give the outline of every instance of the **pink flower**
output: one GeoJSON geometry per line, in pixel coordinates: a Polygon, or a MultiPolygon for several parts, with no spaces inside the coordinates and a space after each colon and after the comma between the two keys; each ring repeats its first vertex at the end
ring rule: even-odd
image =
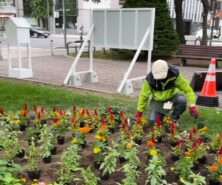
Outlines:
{"type": "Polygon", "coordinates": [[[42,182],[38,182],[38,185],[46,185],[46,183],[41,181],[42,182]]]}

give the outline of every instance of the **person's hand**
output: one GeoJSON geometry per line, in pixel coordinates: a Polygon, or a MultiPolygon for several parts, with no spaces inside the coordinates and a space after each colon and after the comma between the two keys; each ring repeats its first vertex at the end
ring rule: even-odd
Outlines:
{"type": "Polygon", "coordinates": [[[142,117],[143,113],[144,112],[139,112],[139,111],[136,113],[136,117],[137,119],[142,117]]]}
{"type": "Polygon", "coordinates": [[[196,106],[191,106],[189,109],[190,115],[196,119],[197,117],[198,119],[199,114],[198,110],[196,106]]]}

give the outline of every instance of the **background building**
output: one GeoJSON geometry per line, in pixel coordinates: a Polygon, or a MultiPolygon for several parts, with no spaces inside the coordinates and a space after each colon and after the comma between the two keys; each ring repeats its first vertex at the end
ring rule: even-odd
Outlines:
{"type": "MultiPolygon", "coordinates": [[[[66,25],[67,33],[75,33],[79,31],[80,27],[84,26],[84,32],[87,32],[90,26],[90,13],[91,9],[106,8],[118,8],[122,6],[124,0],[103,0],[99,3],[94,3],[90,1],[78,0],[65,0],[66,3],[64,8],[63,0],[53,0],[53,9],[48,20],[44,20],[38,21],[33,17],[31,15],[29,4],[30,0],[0,0],[0,29],[3,30],[5,23],[10,16],[15,16],[26,17],[31,24],[38,24],[43,27],[49,27],[50,32],[55,33],[62,33],[64,26],[63,24],[65,15],[66,21],[66,25]]],[[[183,15],[185,27],[185,34],[192,34],[201,27],[203,6],[200,0],[183,0],[183,15]]],[[[208,24],[210,28],[214,22],[214,29],[220,29],[220,20],[222,20],[222,4],[221,0],[216,0],[217,2],[215,7],[213,5],[208,17],[208,24]],[[213,8],[215,8],[215,12],[214,13],[213,8]]],[[[171,17],[175,20],[174,0],[166,0],[169,6],[169,12],[171,17]]]]}

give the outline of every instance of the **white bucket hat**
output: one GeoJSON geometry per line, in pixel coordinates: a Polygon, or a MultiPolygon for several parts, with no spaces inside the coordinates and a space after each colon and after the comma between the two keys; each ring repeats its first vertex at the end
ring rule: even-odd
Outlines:
{"type": "Polygon", "coordinates": [[[154,77],[154,79],[158,80],[165,79],[167,76],[168,70],[169,68],[167,62],[163,60],[158,60],[154,62],[152,66],[152,73],[154,77]]]}

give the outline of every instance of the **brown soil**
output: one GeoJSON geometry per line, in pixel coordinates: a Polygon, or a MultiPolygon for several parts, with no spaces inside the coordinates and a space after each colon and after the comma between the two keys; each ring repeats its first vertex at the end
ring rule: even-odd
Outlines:
{"type": "MultiPolygon", "coordinates": [[[[48,183],[57,181],[58,176],[57,173],[60,166],[58,163],[60,160],[63,150],[67,148],[69,143],[72,138],[72,134],[68,133],[66,136],[65,144],[61,145],[57,145],[57,154],[52,156],[52,162],[48,164],[44,163],[40,158],[39,162],[41,173],[40,180],[48,183]]],[[[166,167],[167,175],[166,177],[169,184],[173,182],[178,182],[176,176],[170,169],[175,162],[171,160],[171,148],[170,144],[166,140],[166,138],[163,138],[162,142],[156,144],[164,156],[166,160],[166,167]]],[[[99,176],[99,170],[95,169],[93,164],[92,145],[94,141],[94,133],[90,133],[87,137],[87,143],[86,147],[81,152],[82,159],[81,166],[86,167],[91,166],[91,168],[95,174],[99,176]]],[[[141,173],[137,179],[137,185],[144,185],[146,180],[146,175],[144,170],[148,163],[148,158],[146,153],[147,149],[146,143],[146,139],[144,137],[142,144],[138,146],[138,155],[141,162],[139,169],[141,173]]],[[[116,172],[110,175],[109,179],[104,181],[102,179],[100,185],[113,185],[117,182],[122,182],[120,181],[124,178],[124,174],[121,170],[121,168],[124,163],[120,164],[119,161],[116,172]]],[[[210,164],[210,163],[214,157],[211,153],[207,156],[207,160],[205,164],[199,164],[199,169],[194,172],[200,172],[200,175],[207,176],[206,164],[210,164]]],[[[26,159],[15,158],[15,162],[19,164],[23,167],[23,172],[21,177],[25,177],[28,179],[26,171],[26,159]]],[[[19,134],[20,141],[24,148],[26,149],[28,146],[26,135],[23,133],[19,134]]],[[[118,139],[118,131],[117,133],[112,134],[109,141],[118,139]]],[[[4,157],[3,151],[0,151],[0,158],[4,157]]]]}

